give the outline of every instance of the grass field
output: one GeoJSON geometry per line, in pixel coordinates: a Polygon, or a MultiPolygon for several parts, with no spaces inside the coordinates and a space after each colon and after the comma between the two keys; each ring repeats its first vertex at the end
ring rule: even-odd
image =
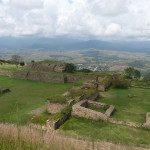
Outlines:
{"type": "Polygon", "coordinates": [[[73,85],[71,83],[67,84],[46,83],[44,82],[34,81],[28,80],[14,79],[4,76],[0,76],[0,88],[10,88],[11,92],[3,95],[0,95],[0,122],[23,123],[24,123],[29,119],[32,117],[29,113],[30,111],[35,109],[43,105],[44,105],[47,100],[47,98],[53,95],[63,94],[65,92],[73,85]]]}
{"type": "Polygon", "coordinates": [[[146,112],[150,112],[150,89],[135,88],[123,89],[115,89],[111,88],[109,91],[100,93],[102,96],[103,97],[97,100],[100,102],[106,103],[111,105],[115,105],[115,106],[117,110],[113,115],[112,118],[117,119],[115,120],[120,120],[128,122],[134,122],[141,125],[142,124],[146,121],[145,120],[146,112]],[[128,95],[131,95],[131,97],[128,97],[128,95]]]}

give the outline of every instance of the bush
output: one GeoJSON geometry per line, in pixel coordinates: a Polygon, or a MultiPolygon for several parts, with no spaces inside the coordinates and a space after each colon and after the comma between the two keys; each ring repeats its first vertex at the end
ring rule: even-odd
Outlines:
{"type": "Polygon", "coordinates": [[[70,63],[66,63],[65,68],[65,72],[72,73],[76,71],[76,66],[74,64],[70,63]]]}
{"type": "Polygon", "coordinates": [[[143,81],[150,81],[150,73],[148,73],[148,74],[144,76],[143,81]]]}
{"type": "Polygon", "coordinates": [[[82,69],[80,70],[79,71],[79,72],[88,73],[93,72],[91,70],[87,69],[82,69]]]}
{"type": "Polygon", "coordinates": [[[129,87],[130,85],[130,81],[126,79],[123,78],[123,77],[119,77],[115,79],[112,81],[112,83],[115,88],[119,88],[124,89],[129,87]]]}

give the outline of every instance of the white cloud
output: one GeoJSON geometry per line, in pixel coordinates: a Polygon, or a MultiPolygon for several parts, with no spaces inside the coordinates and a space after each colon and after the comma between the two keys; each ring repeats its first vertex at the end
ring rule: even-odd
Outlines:
{"type": "Polygon", "coordinates": [[[113,39],[120,36],[120,38],[125,39],[130,36],[138,39],[146,39],[150,34],[150,10],[149,8],[150,4],[150,0],[112,0],[50,0],[28,0],[24,1],[18,0],[3,0],[0,4],[0,36],[9,35],[15,36],[20,35],[31,34],[37,34],[43,36],[50,36],[61,35],[66,34],[74,36],[88,38],[90,37],[103,39],[104,38],[113,39]]]}
{"type": "Polygon", "coordinates": [[[121,31],[121,27],[117,24],[111,23],[113,24],[108,25],[108,27],[107,27],[105,32],[107,36],[108,35],[112,35],[117,34],[121,31]]]}

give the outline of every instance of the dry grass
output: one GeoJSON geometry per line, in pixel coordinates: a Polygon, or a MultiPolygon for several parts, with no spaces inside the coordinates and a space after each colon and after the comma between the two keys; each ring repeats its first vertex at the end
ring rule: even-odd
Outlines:
{"type": "MultiPolygon", "coordinates": [[[[15,143],[13,144],[19,143],[19,141],[23,141],[28,145],[35,145],[33,146],[37,148],[35,150],[78,150],[147,150],[149,149],[139,148],[131,148],[106,142],[94,142],[82,140],[75,139],[62,136],[58,135],[54,132],[45,132],[33,129],[27,126],[18,126],[11,124],[0,124],[0,140],[3,139],[8,139],[7,145],[8,143],[9,145],[9,139],[14,139],[15,143]]],[[[6,150],[5,145],[2,146],[4,147],[0,150],[6,150]]],[[[22,150],[21,148],[17,148],[18,150],[22,150]]]]}

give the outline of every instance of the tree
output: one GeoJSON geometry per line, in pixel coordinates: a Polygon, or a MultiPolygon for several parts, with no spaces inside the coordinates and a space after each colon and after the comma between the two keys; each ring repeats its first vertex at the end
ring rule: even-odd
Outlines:
{"type": "Polygon", "coordinates": [[[141,74],[139,70],[135,70],[134,73],[134,77],[135,79],[139,79],[141,76],[141,74]]]}
{"type": "Polygon", "coordinates": [[[133,68],[134,67],[129,67],[125,69],[124,68],[125,75],[127,78],[132,79],[137,79],[141,77],[141,75],[140,71],[133,68]]]}
{"type": "Polygon", "coordinates": [[[25,64],[25,62],[20,62],[20,66],[24,66],[25,64]]]}
{"type": "Polygon", "coordinates": [[[74,64],[70,63],[66,63],[65,68],[65,72],[71,73],[76,71],[76,66],[74,64]]]}
{"type": "Polygon", "coordinates": [[[17,55],[13,55],[11,58],[11,61],[15,64],[16,64],[17,67],[19,63],[22,62],[23,62],[23,58],[21,56],[17,55]]]}

